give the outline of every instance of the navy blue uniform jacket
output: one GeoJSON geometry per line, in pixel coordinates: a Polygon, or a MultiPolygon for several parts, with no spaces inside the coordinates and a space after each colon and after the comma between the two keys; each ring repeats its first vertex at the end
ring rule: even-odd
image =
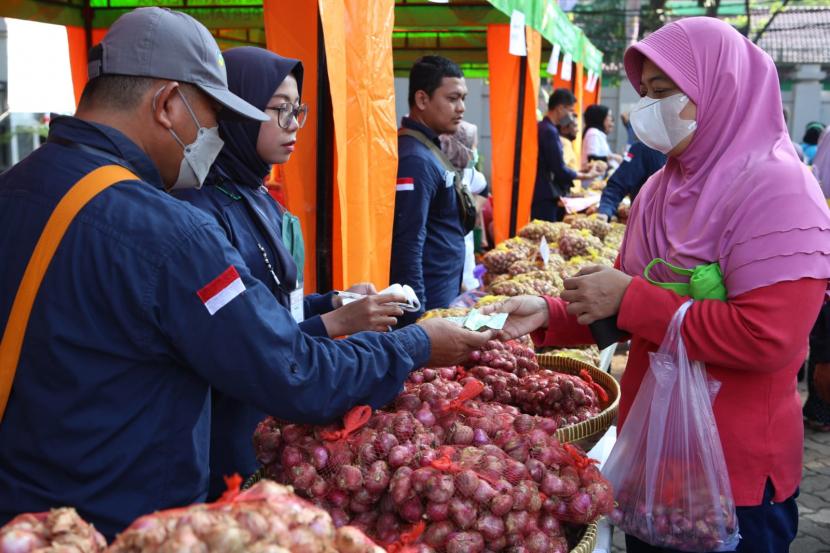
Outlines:
{"type": "MultiPolygon", "coordinates": [[[[238,251],[254,277],[267,287],[283,307],[290,310],[290,293],[295,289],[298,280],[297,267],[290,253],[282,243],[282,209],[263,186],[257,189],[234,183],[217,162],[212,169],[207,181],[201,190],[186,190],[174,192],[175,197],[187,201],[208,213],[225,232],[228,240],[238,251]]],[[[225,489],[224,476],[239,473],[244,477],[254,472],[258,467],[251,441],[251,437],[259,421],[266,417],[266,413],[250,404],[214,389],[211,400],[213,409],[210,454],[210,482],[208,500],[216,500],[225,489]]],[[[328,337],[327,331],[319,315],[332,310],[332,293],[324,295],[312,294],[304,297],[304,312],[306,319],[298,326],[310,336],[328,337]]]]}
{"type": "Polygon", "coordinates": [[[0,325],[4,325],[26,264],[50,212],[73,183],[113,157],[122,159],[142,180],[118,183],[93,199],[71,224],[51,263],[34,304],[5,417],[0,424],[0,525],[18,513],[71,505],[110,538],[141,514],[204,500],[208,486],[210,386],[282,419],[320,423],[334,420],[356,404],[385,405],[397,395],[409,371],[426,362],[431,349],[425,332],[416,325],[390,334],[362,333],[343,341],[308,337],[251,271],[214,220],[201,211],[168,195],[153,162],[133,143],[117,130],[71,118],[56,118],[50,134],[102,150],[104,156],[49,142],[0,177],[0,325]],[[218,276],[236,271],[245,289],[212,314],[198,291],[215,290],[218,276]]]}
{"type": "MultiPolygon", "coordinates": [[[[401,135],[398,139],[399,160],[390,277],[392,283],[409,284],[418,296],[422,307],[421,313],[409,313],[399,319],[402,325],[413,322],[425,309],[444,308],[460,294],[465,252],[464,236],[454,184],[441,163],[427,147],[412,137],[401,135]]],[[[402,127],[421,131],[440,148],[439,136],[430,129],[406,117],[402,121],[402,127]]]]}
{"type": "Polygon", "coordinates": [[[577,173],[565,164],[562,145],[558,129],[548,117],[544,117],[537,125],[538,135],[538,157],[536,179],[533,198],[533,203],[541,203],[555,201],[562,197],[567,196],[573,184],[573,180],[577,178],[577,173]]]}
{"type": "Polygon", "coordinates": [[[665,165],[667,159],[665,155],[660,152],[650,148],[641,142],[636,142],[631,145],[622,162],[609,179],[602,194],[598,212],[607,215],[609,219],[614,216],[620,203],[625,196],[630,196],[632,202],[647,179],[665,165]]]}

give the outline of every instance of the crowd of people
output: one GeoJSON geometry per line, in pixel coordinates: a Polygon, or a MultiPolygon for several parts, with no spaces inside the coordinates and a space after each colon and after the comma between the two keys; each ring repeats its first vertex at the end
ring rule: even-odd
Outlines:
{"type": "MultiPolygon", "coordinates": [[[[303,62],[250,46],[221,52],[207,29],[187,15],[160,8],[139,8],[119,18],[90,55],[90,75],[76,114],[52,120],[48,143],[0,177],[0,251],[6,268],[0,275],[0,313],[6,313],[0,389],[0,524],[21,512],[72,504],[110,538],[141,514],[219,497],[226,473],[250,474],[257,468],[249,437],[265,415],[302,423],[328,423],[359,403],[381,407],[397,396],[408,373],[419,367],[456,365],[496,334],[471,332],[439,318],[416,322],[425,310],[447,307],[464,289],[475,288],[474,229],[488,229],[488,187],[479,162],[476,127],[463,121],[467,86],[458,64],[439,55],[420,58],[409,72],[408,114],[400,123],[390,282],[411,286],[421,308],[404,312],[408,297],[378,293],[372,283],[357,283],[347,291],[362,298],[348,303],[339,293],[304,294],[304,246],[298,220],[262,186],[272,166],[289,161],[310,108],[303,101],[303,62]],[[75,210],[44,266],[37,253],[60,201],[91,181],[95,191],[75,210]]],[[[673,316],[687,299],[644,278],[644,269],[658,258],[685,268],[718,263],[729,299],[694,302],[682,327],[686,348],[722,385],[713,406],[738,510],[742,540],[738,551],[785,551],[796,532],[803,424],[795,381],[810,335],[810,398],[802,415],[819,428],[830,430],[830,312],[822,307],[830,274],[830,140],[823,127],[811,124],[801,146],[813,176],[787,137],[776,70],[770,58],[724,22],[695,17],[668,25],[626,51],[626,75],[643,98],[623,121],[630,132],[630,147],[620,156],[608,144],[615,116],[606,105],[589,105],[582,115],[583,142],[575,149],[580,124],[571,90],[554,90],[538,129],[539,151],[531,217],[559,222],[572,187],[608,177],[596,215],[611,220],[624,197],[636,198],[616,268],[589,267],[567,281],[560,298],[518,297],[488,309],[510,313],[502,339],[533,333],[539,346],[592,343],[587,324],[616,315],[618,328],[631,339],[631,352],[622,382],[621,425],[673,316]],[[731,107],[735,99],[747,108],[740,114],[731,107]]],[[[667,552],[627,536],[628,552],[667,552]]],[[[651,275],[670,284],[680,277],[658,266],[651,275]]]]}
{"type": "MultiPolygon", "coordinates": [[[[0,177],[0,254],[5,262],[0,282],[0,312],[8,314],[0,359],[4,387],[0,389],[0,523],[18,514],[71,504],[110,539],[140,515],[217,497],[226,474],[248,474],[256,467],[250,440],[255,424],[266,414],[297,422],[326,424],[360,403],[379,408],[394,399],[410,371],[425,365],[455,365],[492,337],[437,318],[379,333],[401,322],[406,296],[376,294],[368,282],[351,289],[367,297],[347,305],[335,294],[304,296],[301,278],[303,245],[293,217],[261,188],[269,165],[288,161],[308,109],[301,103],[303,64],[260,49],[242,48],[222,53],[207,29],[188,15],[160,8],[139,8],[120,17],[90,54],[89,78],[75,115],[53,118],[47,143],[0,177]],[[77,214],[60,239],[41,281],[31,277],[40,255],[32,253],[61,197],[89,186],[96,193],[75,207],[77,214]]],[[[460,289],[465,239],[452,186],[433,166],[440,179],[411,181],[421,210],[413,238],[429,251],[426,269],[441,268],[450,282],[431,288],[439,280],[428,274],[425,289],[441,302],[460,289]],[[427,237],[426,218],[443,222],[439,234],[427,237]]],[[[414,95],[426,116],[419,120],[441,132],[455,131],[463,109],[463,79],[457,78],[449,100],[422,89],[414,95]]]]}

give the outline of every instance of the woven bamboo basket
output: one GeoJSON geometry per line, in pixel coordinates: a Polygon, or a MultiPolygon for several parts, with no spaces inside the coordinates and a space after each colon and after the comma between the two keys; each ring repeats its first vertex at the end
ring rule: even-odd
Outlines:
{"type": "Polygon", "coordinates": [[[543,354],[538,356],[539,366],[545,369],[557,372],[578,375],[583,368],[589,373],[595,382],[601,386],[608,392],[609,404],[596,416],[576,424],[557,429],[557,437],[561,443],[570,443],[585,440],[603,433],[614,423],[618,410],[620,394],[619,383],[609,374],[604,372],[592,365],[572,358],[557,356],[553,354],[543,354]]]}
{"type": "Polygon", "coordinates": [[[250,488],[264,478],[264,467],[261,467],[245,480],[241,487],[242,490],[246,490],[250,488]]]}
{"type": "Polygon", "coordinates": [[[592,553],[596,545],[598,529],[597,523],[595,522],[588,525],[580,541],[569,553],[592,553]]]}
{"type": "MultiPolygon", "coordinates": [[[[598,528],[596,522],[586,525],[585,530],[579,542],[569,553],[591,553],[594,549],[596,544],[598,528]]],[[[264,478],[264,469],[262,466],[248,478],[242,485],[242,490],[248,489],[264,478]]]]}

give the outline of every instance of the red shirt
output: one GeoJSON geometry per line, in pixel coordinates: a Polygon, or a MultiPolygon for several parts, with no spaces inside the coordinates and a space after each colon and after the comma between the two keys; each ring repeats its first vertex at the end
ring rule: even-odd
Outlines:
{"type": "MultiPolygon", "coordinates": [[[[804,279],[794,282],[783,282],[750,291],[726,302],[705,300],[695,303],[689,310],[684,321],[682,334],[689,358],[704,362],[709,375],[723,383],[713,407],[737,506],[755,506],[761,503],[766,480],[771,479],[776,491],[774,501],[782,501],[794,494],[802,473],[803,425],[796,376],[805,358],[809,332],[818,314],[827,286],[826,280],[804,279]]],[[[629,357],[622,379],[619,422],[622,426],[649,365],[648,353],[657,350],[675,312],[687,299],[635,277],[625,293],[618,316],[618,327],[632,335],[629,357]]],[[[565,310],[565,302],[557,298],[547,298],[550,314],[548,329],[533,335],[539,345],[573,345],[593,342],[587,326],[580,325],[565,310]]]]}

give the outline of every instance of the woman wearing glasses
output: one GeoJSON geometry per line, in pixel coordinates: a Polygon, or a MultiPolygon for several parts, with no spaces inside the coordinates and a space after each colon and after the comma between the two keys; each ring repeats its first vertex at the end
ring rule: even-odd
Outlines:
{"type": "MultiPolygon", "coordinates": [[[[267,286],[282,304],[291,311],[303,331],[312,336],[334,337],[366,330],[382,331],[395,326],[402,311],[395,304],[396,296],[376,295],[372,284],[358,284],[348,290],[369,296],[344,306],[337,295],[332,294],[304,296],[302,284],[303,245],[298,220],[268,194],[262,183],[273,165],[287,162],[294,150],[298,132],[305,122],[309,108],[301,100],[303,69],[300,61],[282,57],[261,48],[243,47],[223,52],[230,90],[270,115],[271,120],[262,123],[221,120],[219,130],[224,145],[202,189],[177,191],[174,195],[209,213],[227,233],[229,240],[240,252],[252,274],[267,286]]],[[[214,391],[212,399],[213,404],[209,500],[218,497],[224,489],[223,475],[238,473],[246,476],[258,468],[250,442],[256,425],[266,416],[253,407],[214,391]]]]}

